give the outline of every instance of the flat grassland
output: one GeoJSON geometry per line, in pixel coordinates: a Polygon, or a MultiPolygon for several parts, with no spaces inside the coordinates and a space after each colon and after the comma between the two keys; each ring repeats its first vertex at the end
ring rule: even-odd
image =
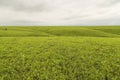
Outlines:
{"type": "Polygon", "coordinates": [[[92,27],[0,27],[0,80],[120,80],[120,27],[118,26],[110,26],[94,27],[90,26],[92,27]]]}

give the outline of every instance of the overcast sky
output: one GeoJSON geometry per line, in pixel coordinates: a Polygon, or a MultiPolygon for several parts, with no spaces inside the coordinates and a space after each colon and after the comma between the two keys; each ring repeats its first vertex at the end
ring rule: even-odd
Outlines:
{"type": "Polygon", "coordinates": [[[120,25],[120,0],[0,0],[0,25],[120,25]]]}

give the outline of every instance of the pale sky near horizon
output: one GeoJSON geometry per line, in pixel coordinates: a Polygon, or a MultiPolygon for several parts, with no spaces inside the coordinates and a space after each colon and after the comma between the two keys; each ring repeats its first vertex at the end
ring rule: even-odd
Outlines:
{"type": "Polygon", "coordinates": [[[49,26],[58,25],[60,26],[65,25],[86,25],[120,25],[120,0],[0,0],[0,25],[47,25],[45,26],[51,25],[49,26]]]}

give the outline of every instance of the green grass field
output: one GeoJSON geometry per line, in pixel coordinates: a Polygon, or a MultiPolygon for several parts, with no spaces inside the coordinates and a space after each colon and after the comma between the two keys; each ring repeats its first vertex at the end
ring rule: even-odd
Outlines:
{"type": "Polygon", "coordinates": [[[79,36],[92,37],[120,37],[120,27],[118,26],[116,27],[112,26],[110,27],[0,27],[0,37],[41,37],[45,36],[46,37],[50,36],[48,37],[53,36],[51,37],[56,36],[56,37],[59,36],[71,36],[73,37],[77,36],[81,37],[79,36]]]}
{"type": "Polygon", "coordinates": [[[120,27],[118,26],[109,26],[105,27],[0,27],[0,80],[120,80],[120,27]]]}

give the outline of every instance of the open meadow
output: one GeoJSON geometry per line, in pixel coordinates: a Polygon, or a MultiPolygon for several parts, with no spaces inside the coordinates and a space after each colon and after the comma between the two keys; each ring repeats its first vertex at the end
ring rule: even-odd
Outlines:
{"type": "Polygon", "coordinates": [[[6,27],[2,26],[4,27],[0,27],[0,80],[120,80],[120,27],[118,26],[112,26],[84,27],[6,27]]]}

